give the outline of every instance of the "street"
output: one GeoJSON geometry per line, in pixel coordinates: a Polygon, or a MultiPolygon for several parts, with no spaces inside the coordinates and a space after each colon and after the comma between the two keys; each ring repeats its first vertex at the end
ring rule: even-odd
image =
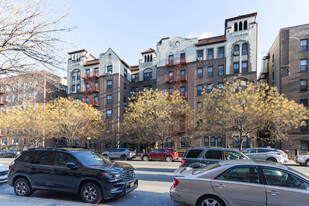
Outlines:
{"type": "MultiPolygon", "coordinates": [[[[171,201],[169,194],[169,188],[171,187],[173,179],[173,172],[180,164],[180,162],[167,162],[151,161],[147,162],[137,160],[133,161],[125,161],[128,163],[132,164],[135,168],[137,176],[139,180],[139,187],[134,191],[122,197],[115,199],[101,202],[99,205],[115,205],[120,206],[129,205],[142,206],[146,205],[177,206],[184,206],[184,205],[171,201]]],[[[79,195],[66,193],[45,191],[36,191],[29,197],[17,197],[14,193],[13,188],[6,184],[2,184],[0,187],[0,199],[1,205],[27,206],[40,205],[46,206],[67,205],[88,205],[90,204],[83,203],[79,195]]],[[[288,164],[293,168],[309,176],[309,167],[304,167],[296,165],[292,160],[288,164]]],[[[4,158],[0,158],[0,165],[8,166],[13,159],[4,158]]]]}

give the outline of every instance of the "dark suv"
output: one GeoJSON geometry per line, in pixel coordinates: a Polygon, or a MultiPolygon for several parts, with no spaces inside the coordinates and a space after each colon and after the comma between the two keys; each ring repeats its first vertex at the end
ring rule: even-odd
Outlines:
{"type": "Polygon", "coordinates": [[[205,166],[214,163],[224,160],[246,159],[251,159],[242,153],[232,149],[220,148],[189,148],[184,154],[181,163],[181,167],[188,167],[197,168],[205,166]]]}
{"type": "Polygon", "coordinates": [[[9,167],[8,184],[14,187],[14,191],[17,196],[29,196],[33,191],[38,189],[62,191],[76,193],[80,194],[81,198],[88,203],[98,203],[103,199],[109,199],[129,193],[138,187],[138,181],[135,175],[133,167],[129,164],[116,162],[112,162],[104,157],[100,154],[91,151],[63,149],[35,149],[23,152],[9,167]]]}

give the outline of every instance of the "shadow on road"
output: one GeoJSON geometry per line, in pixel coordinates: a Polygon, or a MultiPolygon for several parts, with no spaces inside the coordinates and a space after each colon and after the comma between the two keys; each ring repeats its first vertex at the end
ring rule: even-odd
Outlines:
{"type": "Polygon", "coordinates": [[[138,180],[149,181],[167,182],[168,182],[172,183],[173,181],[173,174],[169,175],[161,174],[136,174],[136,175],[138,179],[138,180]]]}
{"type": "Polygon", "coordinates": [[[135,168],[136,171],[141,171],[156,172],[164,172],[173,174],[175,170],[175,169],[158,168],[157,168],[135,168]]]}

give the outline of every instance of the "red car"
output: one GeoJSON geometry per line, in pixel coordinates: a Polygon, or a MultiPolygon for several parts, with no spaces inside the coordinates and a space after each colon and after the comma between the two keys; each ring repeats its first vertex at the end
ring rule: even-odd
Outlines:
{"type": "Polygon", "coordinates": [[[164,160],[168,162],[170,162],[174,160],[179,158],[178,154],[175,150],[167,148],[165,149],[156,149],[148,153],[143,153],[141,157],[141,159],[145,161],[152,160],[164,160]]]}

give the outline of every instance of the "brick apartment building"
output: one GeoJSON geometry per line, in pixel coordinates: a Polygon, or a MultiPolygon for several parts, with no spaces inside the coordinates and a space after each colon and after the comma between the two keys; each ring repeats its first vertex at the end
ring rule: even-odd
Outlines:
{"type": "MultiPolygon", "coordinates": [[[[51,73],[46,71],[37,72],[26,74],[10,77],[0,79],[0,112],[4,113],[7,109],[18,108],[22,105],[23,101],[32,100],[34,104],[47,102],[54,99],[62,97],[66,97],[67,90],[67,86],[66,79],[62,78],[51,73]]],[[[42,137],[36,137],[35,139],[31,139],[21,131],[15,131],[11,128],[0,128],[0,134],[1,148],[17,148],[21,149],[25,147],[30,148],[35,146],[35,142],[37,142],[39,146],[42,146],[42,137]]],[[[45,146],[52,146],[55,144],[64,144],[64,142],[58,141],[53,140],[55,139],[50,139],[45,142],[45,146]]]]}
{"type": "MultiPolygon", "coordinates": [[[[175,37],[177,38],[163,38],[158,42],[156,50],[151,48],[141,52],[142,58],[136,66],[130,66],[111,49],[109,49],[96,58],[86,50],[81,50],[69,52],[68,67],[68,96],[88,103],[96,107],[104,112],[105,120],[112,120],[112,129],[117,131],[121,124],[122,117],[130,95],[131,91],[137,92],[145,88],[150,88],[169,91],[171,93],[179,89],[181,95],[186,97],[192,109],[197,109],[197,107],[202,107],[201,103],[202,99],[201,94],[203,88],[206,87],[209,91],[214,87],[219,87],[227,81],[232,81],[236,78],[240,78],[244,84],[248,81],[256,82],[257,54],[257,24],[256,19],[257,13],[253,13],[230,18],[225,20],[224,29],[224,34],[219,36],[203,39],[175,37]]],[[[232,141],[223,137],[211,136],[206,136],[195,139],[191,142],[182,138],[173,142],[168,142],[168,146],[172,146],[176,148],[183,148],[187,146],[213,146],[224,147],[228,145],[237,147],[232,141]]],[[[255,143],[254,137],[250,137],[244,142],[244,147],[255,143]]],[[[231,135],[237,136],[237,132],[231,135]]]]}
{"type": "MultiPolygon", "coordinates": [[[[263,59],[263,69],[259,77],[259,82],[265,82],[272,86],[276,86],[280,94],[284,94],[289,99],[302,104],[308,108],[308,82],[309,78],[308,63],[309,53],[308,49],[309,29],[309,24],[303,24],[305,25],[300,25],[281,29],[268,53],[263,59]]],[[[294,156],[294,150],[299,149],[301,154],[306,154],[309,150],[309,139],[308,126],[303,126],[296,130],[291,131],[288,140],[280,142],[276,142],[277,146],[285,150],[289,150],[290,154],[294,156]]]]}

